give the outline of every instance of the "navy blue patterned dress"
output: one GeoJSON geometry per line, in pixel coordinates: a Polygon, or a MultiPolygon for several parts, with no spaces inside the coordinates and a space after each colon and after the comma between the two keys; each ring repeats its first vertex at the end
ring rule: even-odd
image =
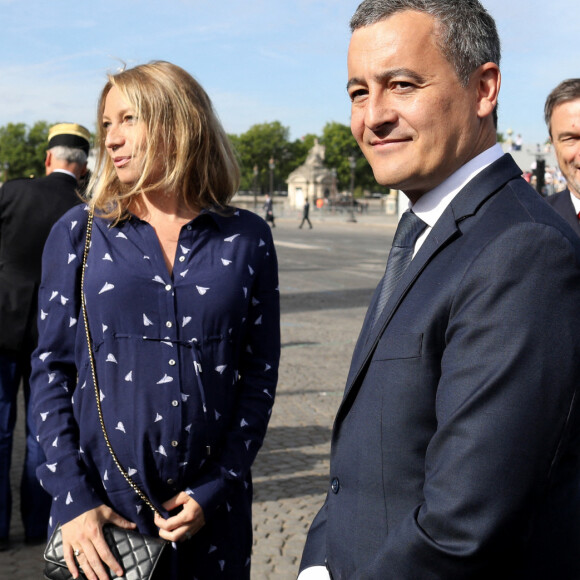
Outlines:
{"type": "MultiPolygon", "coordinates": [[[[202,506],[207,525],[191,540],[173,547],[175,558],[182,558],[182,572],[170,574],[175,578],[248,578],[252,540],[250,468],[265,435],[274,400],[280,349],[277,262],[270,229],[261,218],[242,209],[225,216],[207,210],[182,228],[172,276],[167,270],[156,234],[149,224],[133,216],[114,226],[102,218],[95,218],[86,272],[85,293],[103,413],[109,437],[122,465],[162,512],[161,503],[184,490],[202,506]]],[[[127,484],[115,466],[104,441],[98,419],[80,301],[80,279],[88,209],[80,205],[65,214],[54,227],[45,247],[39,302],[39,345],[34,355],[31,383],[39,436],[48,460],[37,474],[53,498],[50,528],[65,522],[104,502],[137,525],[141,532],[157,535],[152,513],[127,484]]]]}

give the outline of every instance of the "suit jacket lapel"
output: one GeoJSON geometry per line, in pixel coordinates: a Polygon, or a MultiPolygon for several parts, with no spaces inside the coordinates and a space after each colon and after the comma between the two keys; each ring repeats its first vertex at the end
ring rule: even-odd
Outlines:
{"type": "MultiPolygon", "coordinates": [[[[378,342],[394,313],[401,303],[409,289],[415,282],[423,269],[440,249],[460,235],[460,222],[476,213],[480,206],[509,180],[521,175],[521,171],[510,155],[506,154],[482,171],[460,191],[445,210],[429,234],[389,299],[376,325],[371,330],[368,313],[358,342],[354,352],[343,401],[345,400],[360,376],[364,374],[364,370],[378,342]]],[[[376,292],[371,305],[376,301],[376,292]]]]}

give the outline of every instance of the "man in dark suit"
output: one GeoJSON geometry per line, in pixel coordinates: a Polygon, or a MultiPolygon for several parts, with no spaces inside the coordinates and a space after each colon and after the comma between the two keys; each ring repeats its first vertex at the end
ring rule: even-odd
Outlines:
{"type": "Polygon", "coordinates": [[[405,192],[411,207],[400,220],[386,272],[372,300],[353,357],[345,392],[333,426],[329,489],[326,501],[310,528],[301,564],[300,579],[368,580],[579,579],[580,570],[580,240],[523,179],[513,159],[496,144],[495,110],[500,86],[500,51],[495,22],[477,0],[364,0],[351,20],[352,35],[348,56],[348,92],[352,101],[351,128],[379,183],[405,192]]]}
{"type": "MultiPolygon", "coordinates": [[[[78,180],[86,173],[90,134],[83,126],[65,123],[53,126],[50,130],[45,163],[47,177],[35,179],[18,179],[7,182],[0,189],[0,550],[8,548],[11,511],[10,469],[13,435],[15,424],[18,386],[22,382],[27,409],[29,394],[30,356],[36,345],[37,293],[40,281],[41,259],[44,244],[52,226],[66,211],[81,201],[77,193],[78,180]]],[[[20,488],[22,516],[26,538],[29,543],[45,541],[51,498],[42,489],[36,477],[36,468],[46,460],[36,439],[35,422],[26,416],[26,453],[20,488]]]]}
{"type": "Polygon", "coordinates": [[[557,212],[564,217],[576,232],[580,236],[580,78],[566,80],[561,83],[551,92],[546,101],[545,108],[545,118],[561,172],[566,180],[567,188],[562,191],[547,198],[548,203],[552,205],[557,212]]]}

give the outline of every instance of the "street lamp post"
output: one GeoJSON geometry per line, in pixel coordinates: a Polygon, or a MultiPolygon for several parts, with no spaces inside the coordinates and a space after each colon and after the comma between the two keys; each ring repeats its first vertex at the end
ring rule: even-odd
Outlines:
{"type": "Polygon", "coordinates": [[[269,159],[270,180],[270,196],[273,197],[273,187],[274,179],[273,181],[275,165],[275,160],[272,158],[269,159]]]}
{"type": "Polygon", "coordinates": [[[356,164],[356,159],[354,155],[350,155],[348,159],[351,171],[350,190],[351,199],[350,208],[350,216],[348,222],[356,222],[354,214],[354,184],[356,164]]]}
{"type": "Polygon", "coordinates": [[[253,170],[253,182],[252,186],[254,194],[254,209],[256,212],[258,206],[257,199],[257,182],[259,170],[257,165],[254,165],[253,170]]]}
{"type": "Polygon", "coordinates": [[[336,200],[336,185],[337,171],[335,167],[331,168],[332,185],[332,189],[331,194],[333,202],[336,200]]]}

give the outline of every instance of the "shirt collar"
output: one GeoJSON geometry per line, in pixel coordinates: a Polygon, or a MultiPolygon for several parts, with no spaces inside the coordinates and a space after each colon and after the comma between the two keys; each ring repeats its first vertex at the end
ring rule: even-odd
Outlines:
{"type": "MultiPolygon", "coordinates": [[[[200,217],[202,222],[207,221],[214,224],[220,231],[224,231],[225,227],[225,223],[224,220],[236,214],[238,210],[230,207],[225,210],[230,209],[232,213],[226,213],[222,214],[218,213],[212,208],[205,208],[200,211],[199,215],[185,225],[193,225],[200,217]]],[[[130,212],[129,212],[115,225],[120,228],[130,221],[142,222],[142,220],[130,212]]],[[[108,226],[111,227],[112,223],[108,226]]]]}
{"type": "Polygon", "coordinates": [[[63,169],[55,169],[51,172],[54,173],[63,173],[72,177],[77,181],[76,175],[73,173],[67,170],[63,169]]]}
{"type": "Polygon", "coordinates": [[[497,143],[470,160],[444,181],[433,189],[420,197],[415,204],[411,205],[413,212],[432,228],[441,216],[447,207],[464,186],[474,178],[480,172],[492,163],[504,155],[501,144],[497,143]]]}
{"type": "Polygon", "coordinates": [[[578,198],[569,190],[569,194],[574,208],[577,215],[580,213],[580,199],[578,198]]]}

